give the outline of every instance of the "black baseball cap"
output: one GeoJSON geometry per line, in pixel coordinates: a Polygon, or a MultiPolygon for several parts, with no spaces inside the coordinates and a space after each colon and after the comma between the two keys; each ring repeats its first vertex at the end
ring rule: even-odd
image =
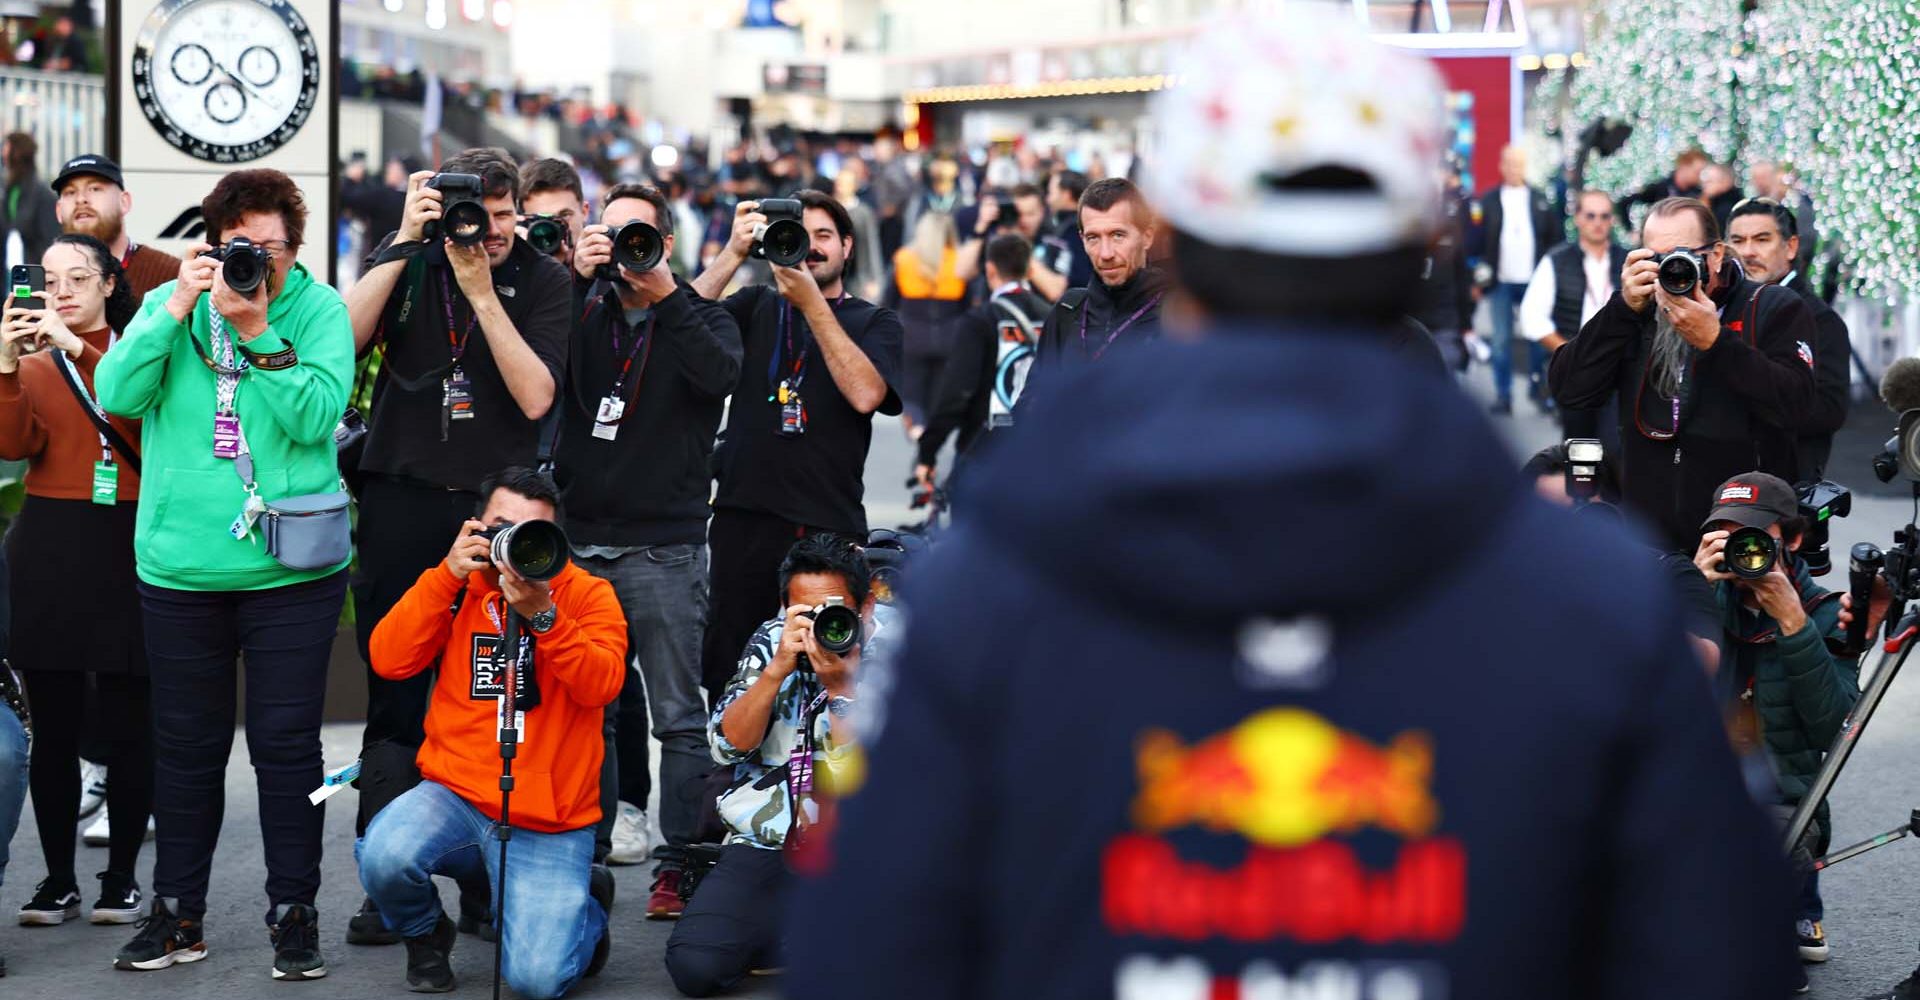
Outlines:
{"type": "Polygon", "coordinates": [[[1704,529],[1719,521],[1729,521],[1746,527],[1763,528],[1797,516],[1799,508],[1797,494],[1784,480],[1769,474],[1754,472],[1733,477],[1716,489],[1714,506],[1703,523],[1704,529]]]}
{"type": "Polygon", "coordinates": [[[66,162],[52,182],[52,190],[58,194],[69,180],[76,176],[85,175],[98,176],[124,189],[124,181],[121,169],[117,164],[103,155],[95,154],[84,154],[66,162]]]}

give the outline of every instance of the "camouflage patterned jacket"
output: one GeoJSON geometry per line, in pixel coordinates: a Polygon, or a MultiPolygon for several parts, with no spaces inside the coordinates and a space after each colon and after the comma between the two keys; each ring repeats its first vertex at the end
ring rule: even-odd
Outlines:
{"type": "MultiPolygon", "coordinates": [[[[729,706],[752,686],[774,656],[784,628],[783,619],[775,618],[763,623],[749,640],[735,673],[708,721],[708,738],[713,758],[720,764],[734,766],[734,780],[729,790],[718,799],[718,814],[729,830],[726,843],[746,843],[766,849],[782,849],[792,825],[790,797],[789,760],[798,744],[808,709],[824,691],[814,674],[797,671],[786,678],[775,698],[765,737],[757,747],[739,748],[726,740],[721,722],[729,706]]],[[[862,695],[869,693],[872,672],[882,667],[889,634],[890,609],[877,608],[872,628],[862,646],[856,690],[862,695]]],[[[830,715],[823,707],[813,719],[813,762],[818,771],[825,772],[827,754],[837,747],[830,740],[830,715]]],[[[810,795],[801,801],[810,821],[818,816],[810,795]]]]}

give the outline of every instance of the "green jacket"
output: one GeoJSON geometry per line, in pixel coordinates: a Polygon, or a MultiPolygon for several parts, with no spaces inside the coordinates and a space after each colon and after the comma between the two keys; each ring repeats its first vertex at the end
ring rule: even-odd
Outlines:
{"type": "MultiPolygon", "coordinates": [[[[1858,659],[1831,653],[1825,637],[1843,635],[1837,624],[1840,607],[1838,596],[1814,584],[1803,563],[1794,560],[1794,579],[1808,616],[1808,625],[1792,636],[1778,637],[1776,624],[1768,615],[1750,613],[1741,607],[1739,591],[1725,582],[1716,589],[1727,637],[1716,681],[1731,698],[1751,697],[1769,759],[1774,768],[1782,805],[1796,806],[1808,790],[1845,719],[1859,697],[1858,659]]],[[[1824,849],[1827,812],[1824,802],[1816,815],[1821,832],[1816,849],[1824,849]]]]}
{"type": "MultiPolygon", "coordinates": [[[[202,295],[186,325],[175,321],[165,308],[176,282],[167,282],[149,293],[120,341],[96,369],[101,406],[113,413],[142,420],[142,498],[138,509],[135,544],[139,578],[154,586],[193,591],[235,591],[273,588],[325,577],[346,565],[304,572],[287,569],[266,554],[259,525],[245,540],[236,540],[229,532],[247,497],[232,461],[213,456],[216,376],[202,361],[190,338],[207,347],[209,295],[202,295]]],[[[255,463],[259,496],[268,501],[340,489],[333,433],[345,407],[353,368],[354,343],[345,303],[335,289],[314,281],[304,266],[296,265],[268,309],[268,329],[248,346],[257,354],[275,353],[292,343],[299,363],[281,371],[249,370],[241,379],[234,404],[255,463]]]]}

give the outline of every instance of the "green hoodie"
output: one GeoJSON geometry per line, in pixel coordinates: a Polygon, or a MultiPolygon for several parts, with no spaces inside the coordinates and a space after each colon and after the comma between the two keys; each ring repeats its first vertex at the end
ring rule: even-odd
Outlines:
{"type": "MultiPolygon", "coordinates": [[[[164,308],[177,282],[168,282],[150,292],[117,346],[95,370],[101,405],[111,413],[142,420],[143,495],[138,509],[135,544],[139,578],[154,586],[193,591],[235,591],[274,588],[328,576],[346,565],[305,572],[287,569],[265,553],[260,525],[246,539],[236,540],[228,531],[247,499],[233,462],[213,456],[216,376],[202,361],[189,337],[207,346],[209,297],[203,293],[185,325],[176,321],[164,308]]],[[[271,354],[293,345],[299,363],[282,371],[249,370],[241,379],[234,405],[255,463],[259,496],[267,501],[340,489],[333,432],[346,405],[355,346],[348,315],[340,295],[297,264],[268,308],[268,328],[247,346],[256,354],[271,354]]]]}

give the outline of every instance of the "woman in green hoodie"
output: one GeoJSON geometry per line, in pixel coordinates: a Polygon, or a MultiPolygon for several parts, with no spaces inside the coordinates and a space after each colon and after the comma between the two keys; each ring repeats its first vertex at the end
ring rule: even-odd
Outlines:
{"type": "Polygon", "coordinates": [[[256,168],[227,174],[201,204],[208,228],[232,258],[250,253],[236,241],[243,237],[266,255],[266,280],[247,295],[233,289],[220,259],[189,250],[177,280],[149,293],[123,339],[96,369],[100,401],[107,411],[142,422],[143,486],[134,536],[154,698],[157,837],[153,911],[114,963],[121,969],[150,970],[206,957],[201,921],[223,805],[224,776],[235,722],[235,657],[245,654],[247,742],[257,779],[276,979],[313,979],[326,974],[316,943],[323,810],[306,799],[323,778],[319,730],[330,650],[346,588],[344,536],[335,563],[294,570],[269,553],[264,536],[277,502],[340,490],[332,433],[345,406],[353,363],[353,336],[343,301],[295,261],[308,214],[299,189],[284,173],[256,168]]]}

